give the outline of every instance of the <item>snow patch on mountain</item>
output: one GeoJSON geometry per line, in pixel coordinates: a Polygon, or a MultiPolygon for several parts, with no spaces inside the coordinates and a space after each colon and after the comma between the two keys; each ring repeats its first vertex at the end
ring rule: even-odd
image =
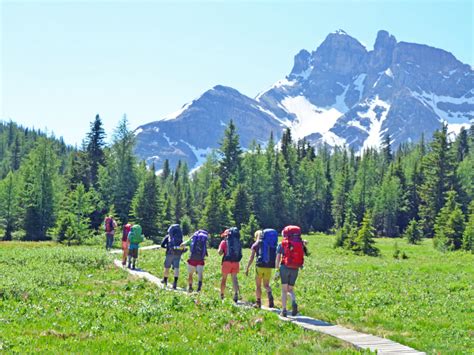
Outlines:
{"type": "Polygon", "coordinates": [[[167,115],[161,119],[161,121],[165,121],[172,120],[176,118],[189,108],[191,106],[192,102],[191,103],[187,103],[183,105],[181,109],[178,110],[167,115]]]}
{"type": "Polygon", "coordinates": [[[363,145],[362,150],[369,148],[379,148],[381,144],[382,140],[382,135],[385,131],[382,131],[382,125],[386,118],[387,118],[387,114],[390,108],[390,104],[380,99],[379,99],[378,95],[373,99],[368,101],[368,110],[364,114],[358,113],[359,118],[368,118],[370,121],[370,125],[367,131],[369,135],[368,136],[363,145]]]}
{"type": "Polygon", "coordinates": [[[343,113],[332,107],[328,109],[316,107],[303,96],[298,96],[294,97],[286,97],[281,103],[286,111],[295,115],[296,119],[292,124],[292,129],[294,137],[297,139],[303,138],[313,133],[319,133],[324,136],[334,125],[339,117],[341,117],[343,113]]]}

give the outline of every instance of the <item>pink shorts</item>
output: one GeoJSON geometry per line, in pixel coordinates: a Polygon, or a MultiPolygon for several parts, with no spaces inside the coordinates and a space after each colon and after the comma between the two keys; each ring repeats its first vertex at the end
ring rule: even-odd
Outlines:
{"type": "Polygon", "coordinates": [[[237,262],[224,261],[222,264],[222,274],[235,274],[239,273],[240,269],[240,264],[241,263],[237,262]]]}

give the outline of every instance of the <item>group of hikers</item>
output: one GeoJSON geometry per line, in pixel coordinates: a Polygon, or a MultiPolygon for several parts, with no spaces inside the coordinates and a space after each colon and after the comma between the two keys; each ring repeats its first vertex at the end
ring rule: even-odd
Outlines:
{"type": "MultiPolygon", "coordinates": [[[[251,254],[244,274],[249,275],[250,268],[254,261],[256,265],[256,300],[255,307],[262,308],[262,282],[267,295],[269,308],[274,308],[274,299],[270,284],[273,269],[277,269],[275,277],[281,279],[282,289],[281,298],[282,308],[281,315],[287,317],[287,300],[289,295],[291,299],[292,310],[291,314],[294,316],[299,312],[294,291],[294,287],[298,276],[299,269],[303,267],[305,255],[308,255],[306,241],[302,239],[300,227],[289,225],[282,230],[282,241],[278,244],[278,233],[274,228],[255,231],[255,241],[251,247],[251,254]]],[[[173,278],[172,288],[176,289],[178,284],[181,256],[190,249],[189,257],[187,261],[188,275],[188,291],[193,293],[193,276],[197,273],[198,279],[197,292],[202,290],[205,260],[208,255],[207,245],[210,234],[205,230],[197,230],[188,240],[184,241],[182,231],[179,224],[173,224],[168,229],[167,234],[160,245],[166,252],[162,283],[167,287],[170,272],[173,268],[173,278]]],[[[225,230],[220,236],[224,239],[219,243],[218,254],[222,256],[220,296],[223,300],[228,276],[231,276],[234,295],[233,298],[234,302],[238,302],[240,293],[238,279],[242,257],[242,245],[240,239],[240,232],[238,228],[234,227],[225,230]]],[[[123,266],[135,270],[138,256],[139,244],[144,240],[141,227],[137,225],[126,224],[123,228],[122,234],[123,266]]],[[[114,231],[118,226],[111,216],[107,216],[104,222],[106,233],[106,250],[112,248],[114,231]]]]}

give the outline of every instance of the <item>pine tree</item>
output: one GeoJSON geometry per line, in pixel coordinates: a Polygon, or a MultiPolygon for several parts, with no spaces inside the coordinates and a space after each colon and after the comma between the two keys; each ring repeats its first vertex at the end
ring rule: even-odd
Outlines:
{"type": "Polygon", "coordinates": [[[120,221],[124,224],[127,222],[133,197],[138,186],[138,178],[136,175],[136,159],[133,151],[135,140],[133,132],[129,130],[127,117],[125,115],[114,132],[112,150],[112,163],[113,169],[111,177],[113,189],[112,194],[112,201],[116,209],[120,221]]]}
{"type": "Polygon", "coordinates": [[[335,228],[339,228],[343,225],[345,218],[347,205],[347,201],[350,181],[349,180],[349,176],[347,156],[347,152],[344,150],[343,155],[342,166],[338,167],[334,181],[334,185],[332,194],[333,198],[332,203],[332,213],[334,220],[334,224],[335,228]]]}
{"type": "Polygon", "coordinates": [[[444,204],[447,191],[452,188],[453,184],[452,177],[453,173],[451,157],[448,153],[449,146],[447,136],[447,126],[444,124],[442,130],[435,132],[433,140],[431,144],[431,151],[424,157],[423,162],[424,181],[420,189],[421,204],[420,209],[420,216],[424,235],[432,238],[434,230],[433,216],[437,216],[444,204]]]}
{"type": "Polygon", "coordinates": [[[236,188],[232,194],[230,208],[235,226],[240,229],[242,225],[248,222],[250,215],[250,203],[248,194],[245,188],[242,184],[237,184],[236,188]]]}
{"type": "Polygon", "coordinates": [[[94,121],[90,125],[90,131],[87,135],[87,144],[86,148],[88,159],[90,166],[90,185],[97,187],[98,181],[98,175],[99,165],[104,165],[105,163],[104,146],[105,148],[105,133],[102,122],[99,115],[97,114],[94,121]]]}
{"type": "Polygon", "coordinates": [[[371,223],[371,217],[369,212],[366,212],[363,219],[361,226],[354,241],[354,244],[352,248],[355,253],[359,254],[363,254],[372,256],[376,256],[379,254],[379,250],[374,246],[375,242],[373,238],[374,238],[374,229],[371,223]]]}
{"type": "Polygon", "coordinates": [[[397,219],[400,209],[402,192],[399,179],[389,173],[384,176],[381,187],[378,191],[373,212],[373,217],[375,228],[379,234],[388,237],[397,237],[399,234],[399,228],[397,224],[397,219]]]}
{"type": "Polygon", "coordinates": [[[454,146],[456,150],[456,160],[458,163],[463,161],[468,154],[469,152],[468,132],[467,131],[463,126],[456,138],[456,140],[454,144],[454,146]]]}
{"type": "Polygon", "coordinates": [[[4,241],[12,240],[12,234],[15,230],[17,225],[19,209],[18,190],[18,185],[17,176],[10,171],[4,180],[0,181],[0,220],[1,224],[5,231],[3,238],[4,241]]]}
{"type": "Polygon", "coordinates": [[[418,226],[418,222],[416,220],[412,219],[409,223],[407,228],[406,229],[404,234],[404,238],[406,238],[409,244],[417,244],[421,239],[421,233],[418,226]]]}
{"type": "Polygon", "coordinates": [[[446,203],[436,218],[435,227],[434,244],[436,248],[442,251],[451,250],[456,250],[461,248],[464,229],[465,225],[464,219],[464,215],[460,207],[459,203],[456,202],[457,195],[455,191],[452,190],[447,193],[446,203]]]}
{"type": "Polygon", "coordinates": [[[223,231],[223,230],[227,225],[228,221],[227,216],[228,212],[226,207],[225,198],[222,191],[220,179],[217,179],[212,182],[205,200],[205,204],[201,221],[200,225],[204,228],[211,234],[217,234],[223,231]]]}
{"type": "Polygon", "coordinates": [[[222,157],[219,166],[219,176],[221,181],[222,187],[229,196],[228,188],[240,182],[241,156],[242,152],[239,141],[239,136],[236,131],[236,127],[233,122],[233,120],[230,120],[229,124],[225,130],[223,139],[220,145],[220,153],[222,157]]]}
{"type": "Polygon", "coordinates": [[[90,196],[83,185],[79,184],[74,190],[70,192],[59,215],[58,222],[58,241],[62,242],[66,240],[69,246],[73,241],[79,244],[81,244],[83,240],[90,232],[90,220],[89,216],[94,208],[91,202],[90,196]]]}
{"type": "Polygon", "coordinates": [[[158,237],[158,228],[157,224],[160,213],[158,202],[158,198],[159,194],[157,184],[157,180],[154,163],[146,174],[144,179],[138,188],[133,200],[132,207],[133,215],[135,222],[139,224],[142,228],[142,232],[147,238],[158,237]]]}
{"type": "Polygon", "coordinates": [[[36,148],[31,151],[22,167],[22,180],[21,197],[23,209],[23,227],[26,233],[26,240],[42,240],[46,239],[48,229],[54,225],[56,217],[57,193],[60,191],[54,187],[58,179],[58,160],[51,143],[43,138],[39,138],[36,148]]]}
{"type": "Polygon", "coordinates": [[[166,158],[163,164],[161,176],[162,181],[165,182],[171,174],[170,166],[169,164],[169,160],[167,159],[166,158]]]}
{"type": "Polygon", "coordinates": [[[259,225],[257,220],[253,214],[250,214],[249,218],[247,223],[241,225],[241,240],[243,244],[244,247],[251,247],[252,244],[254,240],[254,233],[258,230],[260,229],[259,225]]]}
{"type": "Polygon", "coordinates": [[[474,201],[472,201],[470,205],[470,211],[466,225],[463,235],[463,241],[462,248],[465,250],[474,252],[474,201]]]}
{"type": "Polygon", "coordinates": [[[383,141],[382,146],[382,154],[385,165],[386,166],[387,166],[392,162],[393,158],[392,150],[391,145],[391,138],[389,134],[386,134],[383,141]]]}

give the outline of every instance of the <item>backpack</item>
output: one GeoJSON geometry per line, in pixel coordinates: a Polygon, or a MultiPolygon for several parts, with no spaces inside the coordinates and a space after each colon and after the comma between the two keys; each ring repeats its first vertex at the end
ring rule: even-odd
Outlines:
{"type": "Polygon", "coordinates": [[[303,266],[304,262],[304,244],[301,238],[301,231],[300,227],[296,226],[288,226],[283,229],[282,235],[283,233],[282,249],[283,247],[283,257],[282,264],[288,267],[288,268],[297,269],[303,266]]]}
{"type": "Polygon", "coordinates": [[[276,230],[272,229],[265,229],[262,233],[260,240],[257,259],[256,264],[259,267],[275,268],[276,251],[278,242],[278,234],[276,230]]]}
{"type": "Polygon", "coordinates": [[[131,230],[132,226],[131,224],[127,224],[123,227],[122,240],[123,241],[127,241],[128,236],[131,230]]]}
{"type": "Polygon", "coordinates": [[[105,220],[105,231],[108,232],[112,232],[114,229],[114,222],[112,218],[108,217],[105,220]]]}
{"type": "Polygon", "coordinates": [[[142,229],[140,225],[137,224],[132,227],[129,235],[129,239],[131,244],[139,244],[144,241],[144,238],[142,234],[142,229]]]}
{"type": "Polygon", "coordinates": [[[167,249],[168,251],[172,251],[174,252],[176,248],[180,247],[183,241],[183,234],[181,228],[179,224],[172,224],[168,229],[168,233],[169,239],[167,249]]]}
{"type": "Polygon", "coordinates": [[[205,257],[207,252],[207,246],[208,232],[204,230],[197,230],[192,237],[192,240],[190,248],[190,260],[200,261],[204,260],[205,257]]]}
{"type": "Polygon", "coordinates": [[[223,258],[223,261],[239,262],[242,258],[242,248],[240,240],[240,231],[235,227],[233,227],[228,230],[227,238],[226,236],[227,249],[226,253],[223,258]]]}

